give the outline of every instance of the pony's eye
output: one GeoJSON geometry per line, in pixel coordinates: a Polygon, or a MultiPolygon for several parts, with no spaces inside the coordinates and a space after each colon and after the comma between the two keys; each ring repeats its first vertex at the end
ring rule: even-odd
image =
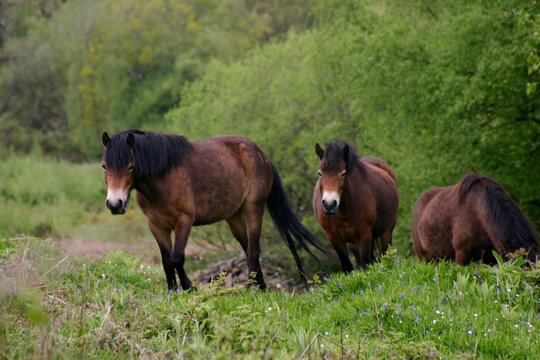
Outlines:
{"type": "Polygon", "coordinates": [[[345,170],[341,172],[340,175],[341,177],[345,177],[347,173],[347,171],[345,170]]]}
{"type": "Polygon", "coordinates": [[[134,169],[133,165],[129,164],[131,165],[129,165],[127,170],[129,171],[127,172],[132,172],[134,169]]]}
{"type": "Polygon", "coordinates": [[[322,172],[320,171],[318,171],[318,176],[321,177],[322,177],[322,172]]]}
{"type": "Polygon", "coordinates": [[[103,170],[106,170],[107,168],[105,164],[103,162],[102,166],[103,170]]]}

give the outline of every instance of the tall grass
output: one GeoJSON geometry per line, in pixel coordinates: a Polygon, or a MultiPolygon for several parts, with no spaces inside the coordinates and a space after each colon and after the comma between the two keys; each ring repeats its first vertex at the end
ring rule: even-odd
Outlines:
{"type": "Polygon", "coordinates": [[[534,358],[540,351],[539,325],[540,268],[524,269],[510,262],[494,267],[475,264],[465,267],[449,263],[428,264],[412,258],[400,258],[392,251],[378,263],[348,276],[336,275],[328,279],[315,279],[310,291],[294,294],[223,286],[225,281],[218,281],[197,291],[167,294],[161,266],[146,265],[129,254],[121,252],[111,253],[104,259],[91,262],[66,259],[64,254],[52,250],[42,239],[21,239],[0,241],[0,273],[4,291],[0,294],[0,352],[4,358],[41,356],[45,358],[196,358],[228,359],[233,358],[445,358],[534,358]]]}
{"type": "Polygon", "coordinates": [[[74,226],[85,219],[89,213],[97,213],[102,206],[105,192],[100,168],[97,163],[83,164],[75,164],[36,157],[26,157],[12,156],[0,162],[0,169],[3,179],[0,183],[0,234],[6,236],[13,236],[17,234],[28,234],[40,236],[47,236],[70,233],[74,226]]]}

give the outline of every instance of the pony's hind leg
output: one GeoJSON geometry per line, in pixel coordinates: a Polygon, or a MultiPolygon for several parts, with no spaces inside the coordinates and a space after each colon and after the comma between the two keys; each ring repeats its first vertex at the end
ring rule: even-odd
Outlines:
{"type": "Polygon", "coordinates": [[[233,218],[227,220],[233,233],[242,246],[246,254],[250,279],[254,280],[260,289],[266,289],[266,286],[260,265],[260,236],[262,225],[262,219],[266,204],[263,202],[245,203],[240,212],[236,214],[233,218]]]}
{"type": "Polygon", "coordinates": [[[172,245],[170,236],[170,232],[164,231],[158,228],[150,223],[149,226],[150,230],[154,237],[157,243],[160,250],[164,272],[165,272],[168,288],[169,291],[175,291],[178,287],[175,273],[175,269],[172,260],[172,245]]]}
{"type": "MultiPolygon", "coordinates": [[[[246,255],[246,258],[248,258],[248,234],[246,224],[243,213],[239,212],[232,217],[226,220],[230,230],[234,236],[241,245],[243,250],[246,255]]],[[[262,276],[261,274],[259,280],[255,280],[260,287],[260,280],[264,285],[264,280],[262,280],[262,276]]],[[[250,275],[252,271],[250,267],[248,277],[251,279],[250,275]]],[[[251,287],[252,283],[250,280],[247,285],[251,287]]],[[[249,259],[247,259],[249,265],[250,264],[249,259]]],[[[259,269],[258,274],[261,273],[259,269]]]]}

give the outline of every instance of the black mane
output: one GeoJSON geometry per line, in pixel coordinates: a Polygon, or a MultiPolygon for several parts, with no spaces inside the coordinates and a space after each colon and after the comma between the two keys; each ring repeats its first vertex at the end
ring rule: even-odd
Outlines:
{"type": "Polygon", "coordinates": [[[113,171],[124,171],[130,161],[133,163],[135,176],[139,178],[143,177],[158,178],[165,176],[170,170],[181,165],[186,156],[192,149],[192,145],[184,136],[160,133],[145,132],[138,130],[129,130],[115,134],[107,145],[103,158],[108,168],[113,171]],[[134,135],[135,142],[133,154],[127,142],[128,134],[134,135]]]}
{"type": "Polygon", "coordinates": [[[365,173],[365,170],[359,160],[360,156],[356,154],[355,148],[351,145],[341,140],[336,141],[331,141],[326,143],[324,153],[322,168],[323,171],[337,171],[339,168],[340,161],[345,161],[346,165],[346,170],[350,172],[353,167],[357,169],[362,173],[365,173]],[[348,157],[345,160],[343,150],[346,145],[349,147],[348,157]]]}

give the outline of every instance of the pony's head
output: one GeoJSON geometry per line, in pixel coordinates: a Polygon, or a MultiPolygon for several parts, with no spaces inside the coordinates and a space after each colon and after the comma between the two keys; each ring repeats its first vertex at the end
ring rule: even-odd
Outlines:
{"type": "Polygon", "coordinates": [[[106,205],[113,215],[126,213],[130,192],[134,185],[135,178],[134,167],[135,135],[131,132],[115,134],[111,139],[105,131],[102,135],[102,143],[104,147],[104,151],[102,159],[102,164],[105,174],[105,182],[107,186],[107,194],[106,205]]]}
{"type": "Polygon", "coordinates": [[[347,174],[351,171],[356,161],[356,156],[353,149],[346,143],[342,141],[333,141],[327,143],[324,150],[321,147],[317,142],[315,147],[316,153],[320,160],[318,173],[320,190],[322,195],[321,199],[323,211],[328,214],[335,214],[340,205],[341,197],[347,174]]]}

